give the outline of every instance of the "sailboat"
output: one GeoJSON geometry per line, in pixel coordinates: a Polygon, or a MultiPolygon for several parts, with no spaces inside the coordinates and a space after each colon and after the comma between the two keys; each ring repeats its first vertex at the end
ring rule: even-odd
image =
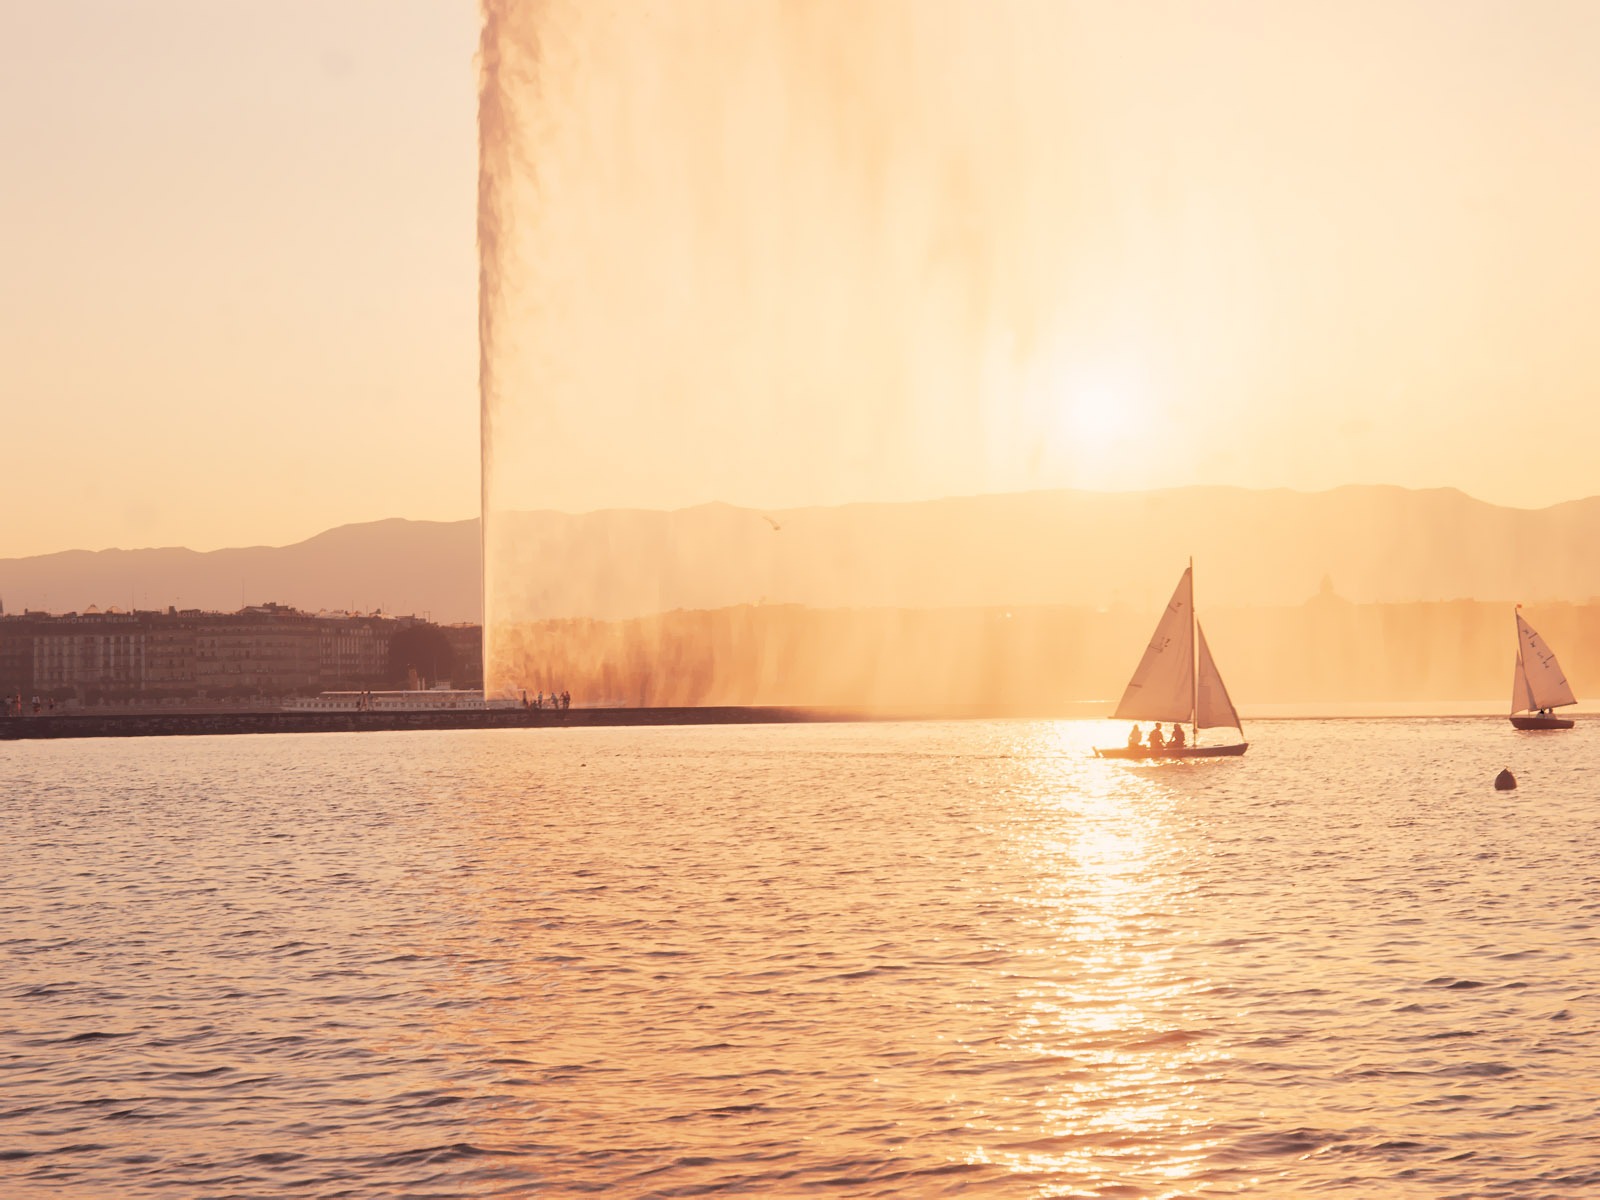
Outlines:
{"type": "Polygon", "coordinates": [[[1193,567],[1191,559],[1112,717],[1121,720],[1190,723],[1193,731],[1188,745],[1154,750],[1144,744],[1094,750],[1098,757],[1130,759],[1223,757],[1244,755],[1249,743],[1242,741],[1242,726],[1197,620],[1193,600],[1193,567]],[[1241,741],[1215,746],[1197,745],[1200,728],[1238,728],[1241,741]]]}
{"type": "Polygon", "coordinates": [[[1551,715],[1554,708],[1578,703],[1553,652],[1522,615],[1518,604],[1516,615],[1518,643],[1510,721],[1519,730],[1552,730],[1573,728],[1574,720],[1551,715]],[[1535,715],[1520,716],[1521,712],[1535,715]]]}

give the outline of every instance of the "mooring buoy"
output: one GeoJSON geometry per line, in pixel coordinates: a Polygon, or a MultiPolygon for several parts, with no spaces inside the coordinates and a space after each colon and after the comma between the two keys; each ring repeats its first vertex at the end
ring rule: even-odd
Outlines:
{"type": "Polygon", "coordinates": [[[1503,769],[1495,778],[1494,785],[1497,790],[1503,791],[1514,790],[1518,787],[1515,776],[1507,769],[1503,769]]]}

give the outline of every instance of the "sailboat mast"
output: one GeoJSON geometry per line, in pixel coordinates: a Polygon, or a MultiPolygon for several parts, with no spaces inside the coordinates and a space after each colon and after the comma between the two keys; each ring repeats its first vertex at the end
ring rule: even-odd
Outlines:
{"type": "Polygon", "coordinates": [[[1189,566],[1191,585],[1191,643],[1192,671],[1191,745],[1198,746],[1198,685],[1199,675],[1197,609],[1194,598],[1193,559],[1190,555],[1189,566]]]}
{"type": "Polygon", "coordinates": [[[1521,622],[1519,617],[1521,605],[1519,603],[1514,611],[1514,619],[1516,623],[1516,640],[1517,648],[1516,665],[1517,675],[1514,681],[1514,692],[1512,702],[1512,710],[1513,714],[1521,710],[1517,707],[1520,697],[1517,689],[1519,683],[1524,691],[1528,691],[1524,663],[1521,630],[1521,622]]]}

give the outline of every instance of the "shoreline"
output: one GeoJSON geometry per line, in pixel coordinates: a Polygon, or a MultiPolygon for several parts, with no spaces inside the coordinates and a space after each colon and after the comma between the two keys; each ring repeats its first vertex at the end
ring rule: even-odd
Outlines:
{"type": "MultiPolygon", "coordinates": [[[[58,713],[0,719],[0,741],[100,738],[484,729],[643,727],[720,725],[996,720],[1112,720],[1104,715],[961,710],[901,712],[791,706],[604,707],[557,710],[495,709],[394,712],[315,712],[280,710],[241,712],[143,713],[58,713]]],[[[1292,721],[1506,720],[1505,712],[1432,712],[1259,714],[1245,718],[1248,723],[1292,721]]],[[[1582,724],[1587,713],[1570,713],[1582,724]]]]}
{"type": "Polygon", "coordinates": [[[0,741],[82,738],[393,731],[450,729],[557,728],[731,724],[762,724],[853,721],[888,719],[844,711],[793,707],[721,706],[653,708],[577,708],[564,710],[510,709],[377,712],[317,712],[274,710],[253,712],[193,713],[46,714],[0,719],[0,741]]]}

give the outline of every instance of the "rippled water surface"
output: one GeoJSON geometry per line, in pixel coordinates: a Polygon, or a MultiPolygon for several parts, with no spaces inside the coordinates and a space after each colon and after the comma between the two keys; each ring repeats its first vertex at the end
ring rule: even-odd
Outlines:
{"type": "Polygon", "coordinates": [[[1569,1197],[1600,1194],[1598,722],[1556,735],[1516,735],[1502,720],[1258,722],[1244,760],[1146,766],[1093,760],[1085,748],[1122,727],[1042,722],[508,731],[1,744],[0,1196],[147,1196],[812,1195],[1569,1197]],[[1490,781],[1507,764],[1523,786],[1497,794],[1490,781]]]}

